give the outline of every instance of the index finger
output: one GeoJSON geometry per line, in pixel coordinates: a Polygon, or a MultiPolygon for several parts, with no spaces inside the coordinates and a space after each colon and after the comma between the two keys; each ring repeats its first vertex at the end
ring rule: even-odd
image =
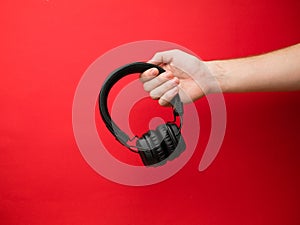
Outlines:
{"type": "Polygon", "coordinates": [[[143,72],[140,76],[141,83],[142,81],[143,83],[148,81],[152,79],[158,75],[159,73],[158,69],[156,68],[153,68],[149,69],[143,72]]]}

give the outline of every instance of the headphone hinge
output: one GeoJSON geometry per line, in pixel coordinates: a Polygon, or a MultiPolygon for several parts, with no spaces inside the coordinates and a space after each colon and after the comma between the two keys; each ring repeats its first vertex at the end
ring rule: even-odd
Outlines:
{"type": "Polygon", "coordinates": [[[127,143],[129,139],[128,135],[127,135],[123,132],[121,131],[119,131],[115,133],[116,139],[122,144],[126,146],[127,146],[127,143]]]}

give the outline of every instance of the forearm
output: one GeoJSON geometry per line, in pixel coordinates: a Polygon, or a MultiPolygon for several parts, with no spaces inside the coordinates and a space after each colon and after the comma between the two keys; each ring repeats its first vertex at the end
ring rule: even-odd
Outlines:
{"type": "Polygon", "coordinates": [[[207,64],[213,75],[219,82],[222,92],[247,92],[270,91],[285,91],[300,90],[300,44],[298,44],[293,46],[258,56],[237,59],[213,61],[207,62],[207,64]]]}

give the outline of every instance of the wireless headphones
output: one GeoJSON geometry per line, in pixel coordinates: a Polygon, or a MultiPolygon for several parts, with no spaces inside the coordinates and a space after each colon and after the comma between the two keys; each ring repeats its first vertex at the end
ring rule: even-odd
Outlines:
{"type": "Polygon", "coordinates": [[[136,136],[130,139],[128,135],[119,128],[112,119],[108,111],[107,100],[109,92],[115,83],[125,76],[136,73],[142,73],[147,70],[154,67],[158,69],[159,74],[165,72],[165,70],[159,66],[148,63],[140,62],[135,62],[121,67],[111,73],[106,80],[101,88],[98,100],[99,102],[99,110],[103,121],[108,129],[122,145],[126,146],[130,150],[139,154],[145,166],[156,166],[165,164],[167,160],[172,160],[178,156],[185,150],[186,146],[181,134],[181,129],[183,121],[183,105],[178,94],[173,98],[171,102],[173,109],[174,121],[160,125],[154,130],[150,130],[140,137],[136,136]],[[180,117],[180,124],[179,126],[175,123],[177,117],[180,117]],[[135,146],[128,143],[135,139],[137,139],[135,146]]]}

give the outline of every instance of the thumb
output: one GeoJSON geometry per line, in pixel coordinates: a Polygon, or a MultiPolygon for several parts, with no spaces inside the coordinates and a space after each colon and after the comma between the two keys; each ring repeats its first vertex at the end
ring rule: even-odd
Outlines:
{"type": "Polygon", "coordinates": [[[149,60],[148,63],[151,63],[156,65],[163,64],[168,64],[172,62],[173,61],[174,51],[175,50],[170,50],[168,51],[158,52],[152,57],[153,58],[149,60]]]}

